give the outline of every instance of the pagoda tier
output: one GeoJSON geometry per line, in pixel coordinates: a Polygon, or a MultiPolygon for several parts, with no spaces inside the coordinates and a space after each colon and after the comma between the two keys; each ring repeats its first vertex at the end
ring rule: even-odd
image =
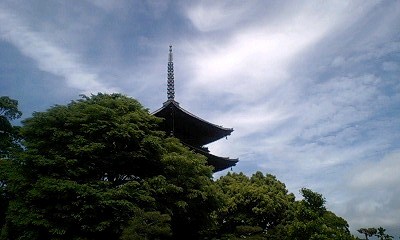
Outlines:
{"type": "Polygon", "coordinates": [[[197,153],[207,157],[207,160],[208,164],[214,167],[214,172],[222,171],[222,170],[235,166],[238,161],[238,159],[231,159],[227,157],[222,157],[214,155],[210,153],[209,153],[208,149],[203,147],[199,148],[196,148],[192,146],[188,145],[187,144],[188,147],[197,153]]]}
{"type": "Polygon", "coordinates": [[[162,129],[168,133],[172,133],[176,137],[182,141],[192,146],[199,147],[210,143],[227,136],[230,135],[233,130],[232,128],[226,128],[213,124],[198,117],[192,114],[179,106],[179,103],[173,100],[170,100],[164,103],[163,107],[153,113],[156,116],[164,119],[161,125],[162,129]]]}

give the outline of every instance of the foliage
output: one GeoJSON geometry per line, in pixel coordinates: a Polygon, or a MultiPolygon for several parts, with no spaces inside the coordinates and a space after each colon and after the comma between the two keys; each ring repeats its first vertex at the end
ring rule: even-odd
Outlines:
{"type": "Polygon", "coordinates": [[[347,222],[325,208],[325,200],[322,195],[305,188],[301,189],[303,199],[299,201],[295,201],[294,195],[288,193],[284,184],[280,182],[273,176],[269,174],[263,175],[260,171],[249,177],[241,173],[229,173],[225,176],[221,177],[216,183],[223,195],[224,205],[216,214],[218,225],[217,233],[217,238],[222,239],[237,239],[241,238],[252,239],[293,239],[297,240],[322,239],[354,239],[351,235],[349,231],[347,222]]]}
{"type": "Polygon", "coordinates": [[[12,125],[10,121],[20,118],[22,114],[18,109],[18,101],[10,98],[6,96],[1,96],[0,99],[0,158],[9,158],[10,153],[16,150],[19,150],[18,139],[19,141],[18,127],[12,125]]]}
{"type": "Polygon", "coordinates": [[[212,181],[212,168],[206,165],[206,158],[193,152],[189,151],[181,145],[177,139],[171,138],[167,138],[165,144],[167,153],[163,156],[162,161],[164,170],[163,175],[170,186],[174,186],[175,191],[167,192],[156,197],[162,211],[171,213],[172,218],[171,222],[171,226],[174,233],[173,239],[197,239],[206,234],[208,229],[212,223],[210,213],[219,207],[220,203],[220,195],[212,181]]]}
{"type": "Polygon", "coordinates": [[[22,112],[18,110],[18,101],[10,98],[6,96],[1,96],[0,99],[0,115],[3,116],[9,120],[13,120],[21,117],[22,113],[22,112]]]}
{"type": "Polygon", "coordinates": [[[8,200],[6,187],[7,183],[7,179],[9,174],[9,170],[11,167],[10,161],[11,161],[12,154],[21,150],[19,143],[19,135],[18,133],[19,127],[13,126],[10,121],[21,117],[22,113],[18,109],[18,101],[10,98],[6,96],[1,96],[0,99],[0,227],[4,225],[5,221],[5,211],[8,206],[8,200]]]}
{"type": "Polygon", "coordinates": [[[146,212],[142,210],[138,209],[135,215],[129,222],[127,227],[125,227],[120,240],[145,240],[166,239],[170,237],[172,233],[169,222],[170,223],[171,219],[168,214],[162,214],[159,212],[146,212]]]}
{"type": "Polygon", "coordinates": [[[365,235],[366,240],[368,240],[368,237],[374,236],[377,232],[377,229],[375,228],[359,228],[361,229],[356,230],[360,233],[365,235]]]}
{"type": "Polygon", "coordinates": [[[24,137],[24,144],[28,150],[26,157],[27,164],[31,164],[31,171],[35,171],[32,177],[49,176],[83,182],[103,180],[117,186],[131,179],[153,176],[160,172],[160,167],[158,163],[162,154],[162,138],[163,133],[157,130],[158,119],[151,115],[136,101],[118,94],[107,95],[99,94],[72,102],[66,106],[57,105],[45,112],[34,113],[33,117],[23,121],[22,133],[24,137]]]}
{"type": "MultiPolygon", "coordinates": [[[[303,188],[300,192],[304,199],[295,202],[292,207],[284,224],[282,224],[282,228],[277,228],[282,232],[276,234],[283,239],[307,240],[314,239],[335,239],[339,240],[346,239],[355,239],[350,233],[348,224],[344,219],[337,216],[333,213],[325,209],[325,200],[321,194],[316,193],[309,189],[303,188]],[[283,235],[287,235],[284,238],[283,235]]],[[[277,237],[272,239],[278,239],[277,237]]]]}
{"type": "Polygon", "coordinates": [[[385,229],[381,227],[380,226],[377,230],[377,233],[374,235],[377,237],[381,240],[389,240],[394,239],[394,237],[390,235],[385,233],[386,229],[385,229]]]}
{"type": "Polygon", "coordinates": [[[250,178],[242,173],[229,173],[225,176],[221,177],[216,183],[220,190],[224,195],[224,207],[217,212],[217,220],[219,227],[220,234],[226,234],[235,233],[236,236],[251,236],[258,235],[275,227],[284,219],[286,212],[289,207],[294,201],[294,195],[288,193],[284,184],[280,182],[273,176],[269,174],[264,176],[261,172],[256,172],[250,178]]]}
{"type": "Polygon", "coordinates": [[[26,150],[14,161],[9,169],[14,169],[8,178],[7,191],[10,199],[7,215],[7,222],[3,229],[3,237],[7,239],[117,239],[123,234],[124,239],[129,239],[128,233],[148,239],[164,238],[172,234],[173,239],[178,239],[185,235],[197,237],[206,226],[209,214],[217,205],[215,189],[211,183],[212,169],[205,165],[205,158],[190,151],[175,139],[166,139],[163,132],[158,130],[159,119],[151,115],[136,101],[119,94],[98,94],[72,102],[66,106],[56,105],[45,112],[34,113],[33,117],[23,121],[22,133],[26,150]]]}
{"type": "Polygon", "coordinates": [[[390,235],[385,233],[386,231],[387,230],[381,227],[380,227],[378,228],[361,228],[357,230],[359,233],[364,234],[366,240],[368,240],[368,237],[376,236],[379,240],[389,240],[394,239],[394,237],[390,235]]]}

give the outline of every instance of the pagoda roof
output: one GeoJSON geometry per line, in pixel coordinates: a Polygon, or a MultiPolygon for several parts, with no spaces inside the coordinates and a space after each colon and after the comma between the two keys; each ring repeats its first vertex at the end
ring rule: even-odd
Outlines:
{"type": "MultiPolygon", "coordinates": [[[[210,143],[227,136],[230,135],[233,130],[232,128],[225,128],[209,122],[198,117],[184,109],[179,106],[179,103],[172,99],[165,102],[161,108],[152,113],[154,115],[164,119],[161,125],[163,129],[167,132],[180,139],[187,144],[199,147],[210,143]]],[[[214,156],[214,155],[208,153],[209,155],[214,156]]]]}
{"type": "Polygon", "coordinates": [[[184,144],[195,152],[207,157],[208,164],[214,167],[213,171],[216,172],[224,170],[231,167],[235,166],[236,164],[239,160],[237,159],[232,159],[228,157],[222,157],[214,155],[209,152],[207,148],[199,148],[184,144]]]}

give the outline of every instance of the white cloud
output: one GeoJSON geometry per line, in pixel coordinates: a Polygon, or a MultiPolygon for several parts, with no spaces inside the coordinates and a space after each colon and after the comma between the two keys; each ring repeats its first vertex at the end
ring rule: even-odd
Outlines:
{"type": "Polygon", "coordinates": [[[339,57],[335,57],[332,63],[332,66],[335,67],[340,67],[345,65],[346,61],[346,59],[342,56],[337,56],[339,57]]]}
{"type": "Polygon", "coordinates": [[[72,52],[59,46],[57,43],[46,37],[41,32],[32,30],[28,26],[18,15],[0,7],[0,35],[2,39],[9,42],[19,49],[23,54],[33,59],[41,70],[48,72],[55,75],[63,77],[66,81],[68,86],[79,90],[84,93],[111,92],[119,91],[118,89],[109,86],[101,82],[95,71],[92,70],[79,60],[79,55],[72,52]]]}
{"type": "Polygon", "coordinates": [[[400,152],[394,152],[389,154],[379,161],[377,162],[364,163],[362,166],[356,167],[358,168],[353,170],[357,172],[357,174],[353,176],[350,182],[352,188],[365,188],[363,189],[375,188],[392,187],[396,188],[400,180],[400,173],[399,175],[400,167],[400,152]]]}
{"type": "Polygon", "coordinates": [[[327,34],[333,31],[344,22],[348,23],[350,16],[355,17],[365,12],[353,4],[333,2],[324,4],[306,3],[283,8],[284,17],[278,14],[280,9],[276,9],[275,16],[279,21],[270,20],[270,16],[262,16],[254,7],[235,5],[231,6],[227,9],[224,2],[213,4],[205,2],[188,10],[188,17],[201,31],[213,27],[226,29],[225,22],[236,24],[236,28],[229,32],[229,39],[221,38],[220,42],[214,40],[213,35],[208,38],[203,38],[194,43],[190,43],[189,49],[191,67],[194,71],[190,88],[198,91],[205,91],[210,94],[221,95],[225,93],[231,94],[248,101],[258,100],[280,85],[290,79],[295,81],[295,76],[290,76],[290,67],[296,57],[327,34]],[[252,14],[261,17],[241,27],[234,22],[243,21],[242,15],[252,16],[252,14]],[[202,14],[193,16],[192,11],[197,12],[200,5],[202,14]],[[230,14],[228,13],[237,11],[242,14],[230,14]],[[230,15],[225,17],[225,11],[230,15]]]}
{"type": "Polygon", "coordinates": [[[302,131],[299,136],[308,140],[312,140],[319,137],[330,136],[338,131],[346,129],[361,121],[366,120],[373,112],[379,104],[376,100],[380,93],[378,89],[380,79],[372,75],[363,75],[355,77],[343,77],[333,78],[321,83],[313,84],[312,88],[305,90],[303,96],[306,101],[302,101],[304,105],[299,108],[299,121],[302,126],[302,131]]]}
{"type": "Polygon", "coordinates": [[[229,28],[236,25],[236,23],[246,17],[249,5],[242,1],[203,1],[195,5],[190,7],[187,11],[187,15],[195,27],[199,30],[204,32],[220,30],[224,29],[229,28]]]}
{"type": "MultiPolygon", "coordinates": [[[[302,172],[304,177],[314,174],[321,175],[321,170],[337,166],[354,158],[360,158],[371,148],[380,148],[380,144],[362,141],[362,135],[366,128],[363,124],[370,118],[385,99],[381,97],[378,88],[381,83],[379,78],[372,74],[354,75],[339,75],[326,79],[312,79],[292,75],[292,63],[307,51],[308,47],[331,35],[345,24],[355,23],[373,7],[374,3],[358,6],[354,3],[308,4],[285,9],[286,19],[282,19],[277,13],[275,17],[280,19],[276,25],[273,19],[270,23],[261,18],[251,24],[232,30],[228,38],[222,38],[222,42],[214,41],[211,35],[187,46],[190,57],[188,62],[194,71],[193,79],[187,86],[192,101],[203,92],[215,101],[230,102],[230,111],[220,112],[210,116],[214,122],[234,127],[235,131],[229,139],[229,143],[214,143],[210,147],[216,154],[225,155],[251,157],[260,167],[270,170],[287,171],[289,165],[302,172]],[[219,98],[215,96],[228,96],[228,98],[219,98]],[[348,148],[351,144],[355,148],[348,148]]],[[[332,64],[338,67],[346,65],[346,58],[340,55],[332,64]]],[[[202,31],[212,30],[199,24],[199,20],[189,15],[190,20],[202,31]]],[[[218,22],[215,30],[228,28],[218,22]]],[[[319,63],[310,61],[306,66],[312,68],[319,63]]],[[[202,3],[202,11],[208,12],[207,5],[202,3]]],[[[239,15],[231,21],[244,21],[239,15]]],[[[211,4],[208,9],[214,9],[215,5],[211,4]]],[[[246,9],[247,13],[252,10],[246,9]]]]}
{"type": "Polygon", "coordinates": [[[387,61],[382,64],[382,69],[385,71],[400,71],[400,64],[397,62],[387,61]]]}
{"type": "MultiPolygon", "coordinates": [[[[372,75],[364,75],[364,76],[327,79],[324,83],[312,84],[312,87],[298,89],[301,93],[294,94],[290,92],[290,88],[285,85],[281,86],[282,90],[267,96],[265,102],[257,104],[243,104],[227,112],[221,113],[212,119],[218,123],[228,123],[236,129],[229,141],[236,145],[233,149],[234,154],[244,154],[239,151],[249,152],[254,150],[260,157],[268,155],[272,159],[279,161],[299,161],[297,168],[305,170],[304,174],[308,174],[322,168],[339,164],[361,156],[362,152],[371,147],[379,147],[375,141],[375,146],[367,142],[354,148],[347,148],[351,145],[356,146],[362,139],[362,135],[370,126],[364,124],[382,103],[376,100],[380,93],[377,89],[381,80],[372,75]]],[[[218,152],[229,151],[229,145],[214,147],[218,152]]],[[[269,169],[270,163],[260,165],[269,169]]]]}
{"type": "Polygon", "coordinates": [[[398,217],[400,213],[400,206],[397,201],[400,197],[400,191],[398,185],[400,181],[400,176],[398,173],[400,169],[400,151],[394,151],[387,154],[378,161],[371,161],[358,164],[349,172],[347,177],[348,185],[342,191],[348,192],[347,199],[343,204],[345,207],[342,214],[346,216],[349,221],[353,223],[353,228],[357,229],[361,227],[382,226],[386,228],[398,227],[398,217]]]}
{"type": "Polygon", "coordinates": [[[122,1],[117,1],[99,0],[87,0],[87,1],[100,8],[106,11],[111,11],[120,10],[124,9],[125,3],[125,1],[121,0],[122,1]]]}

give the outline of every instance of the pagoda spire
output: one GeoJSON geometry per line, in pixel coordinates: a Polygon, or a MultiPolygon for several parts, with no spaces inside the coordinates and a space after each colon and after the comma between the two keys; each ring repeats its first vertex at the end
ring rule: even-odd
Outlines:
{"type": "Polygon", "coordinates": [[[169,48],[168,68],[168,72],[167,87],[167,96],[169,101],[174,100],[175,95],[174,84],[174,75],[173,58],[172,49],[172,45],[170,45],[169,48]]]}

